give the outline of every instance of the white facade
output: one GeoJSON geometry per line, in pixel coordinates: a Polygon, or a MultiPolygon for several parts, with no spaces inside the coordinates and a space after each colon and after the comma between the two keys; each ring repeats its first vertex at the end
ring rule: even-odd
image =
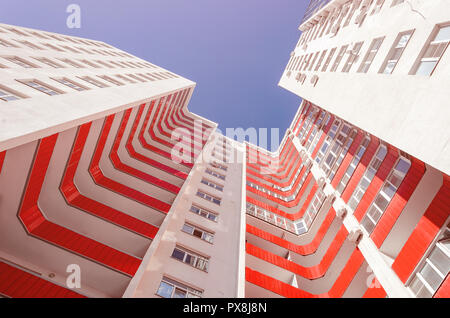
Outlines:
{"type": "MultiPolygon", "coordinates": [[[[448,95],[448,84],[450,80],[450,58],[448,49],[444,51],[440,60],[431,76],[425,75],[413,74],[427,46],[434,37],[439,27],[449,26],[450,3],[444,0],[376,1],[357,1],[331,1],[299,27],[303,34],[292,54],[291,59],[303,56],[299,64],[294,65],[293,69],[285,71],[279,83],[280,86],[324,108],[332,113],[398,147],[446,173],[450,172],[450,142],[448,95]],[[391,74],[382,74],[383,67],[399,33],[409,30],[414,31],[391,74]],[[384,38],[366,74],[358,71],[372,42],[375,38],[384,38]],[[342,70],[349,57],[349,52],[358,41],[363,43],[349,71],[344,73],[342,70]],[[349,45],[335,72],[330,71],[343,45],[349,45]],[[326,70],[322,70],[331,49],[337,48],[326,70]],[[319,69],[315,71],[323,50],[327,50],[319,69]],[[309,65],[304,63],[308,54],[312,54],[309,65]],[[305,79],[299,80],[298,73],[306,75],[305,79]],[[358,10],[352,11],[352,5],[357,5],[358,10]],[[318,57],[314,60],[315,52],[319,52],[318,57]],[[345,4],[351,5],[345,10],[345,4]],[[393,6],[397,2],[402,2],[393,6]]],[[[448,44],[448,30],[446,36],[448,44]]]]}

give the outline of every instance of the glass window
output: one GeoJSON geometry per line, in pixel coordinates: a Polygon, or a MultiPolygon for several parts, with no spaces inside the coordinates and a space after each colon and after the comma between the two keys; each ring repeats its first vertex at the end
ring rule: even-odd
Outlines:
{"type": "Polygon", "coordinates": [[[348,205],[355,211],[359,203],[370,184],[381,163],[384,159],[387,153],[387,149],[385,145],[381,145],[378,150],[365,172],[358,185],[354,191],[350,199],[349,200],[348,205]]]}
{"type": "Polygon", "coordinates": [[[54,68],[62,68],[64,67],[60,64],[54,61],[44,57],[37,57],[33,58],[40,62],[45,64],[54,68]]]}
{"type": "Polygon", "coordinates": [[[20,99],[20,97],[13,93],[13,92],[6,89],[2,87],[0,87],[0,100],[7,101],[12,101],[20,99]]]}
{"type": "Polygon", "coordinates": [[[117,86],[123,86],[124,84],[114,79],[113,78],[106,75],[98,75],[98,77],[103,79],[107,81],[116,85],[117,86]]]}
{"type": "Polygon", "coordinates": [[[384,37],[380,37],[373,40],[370,46],[368,51],[365,56],[358,70],[358,72],[365,73],[367,73],[379,49],[384,39],[384,37]]]}
{"type": "Polygon", "coordinates": [[[342,46],[338,54],[332,67],[330,71],[333,72],[335,72],[337,69],[348,47],[348,45],[343,45],[345,46],[342,46]]]}
{"type": "Polygon", "coordinates": [[[36,68],[37,66],[27,61],[26,60],[16,56],[4,56],[3,58],[22,67],[27,68],[36,68]]]}
{"type": "Polygon", "coordinates": [[[416,297],[425,298],[431,298],[436,292],[449,273],[450,269],[450,223],[448,223],[438,236],[436,243],[434,243],[428,255],[417,268],[412,280],[408,285],[409,288],[416,297]]]}
{"type": "Polygon", "coordinates": [[[206,241],[210,243],[213,243],[214,235],[213,233],[207,231],[196,227],[196,226],[186,223],[183,226],[182,231],[189,234],[199,238],[206,241]]]}
{"type": "Polygon", "coordinates": [[[351,52],[348,53],[349,55],[345,64],[342,70],[342,72],[349,72],[353,64],[356,60],[358,56],[360,50],[363,44],[363,42],[359,42],[355,43],[351,51],[351,52]]]}
{"type": "Polygon", "coordinates": [[[157,294],[162,297],[167,298],[171,298],[175,287],[173,285],[169,284],[166,282],[162,281],[158,289],[157,294]]]}
{"type": "Polygon", "coordinates": [[[400,158],[395,166],[390,173],[384,184],[372,203],[371,207],[368,210],[361,223],[368,233],[372,233],[373,230],[381,218],[383,214],[393,197],[398,188],[403,180],[410,166],[410,161],[404,158],[400,158]]]}
{"type": "Polygon", "coordinates": [[[387,74],[391,74],[393,71],[406,46],[414,31],[415,30],[410,30],[401,33],[398,35],[392,47],[387,56],[386,60],[380,70],[379,73],[387,74]]]}
{"type": "Polygon", "coordinates": [[[72,88],[75,90],[79,91],[83,91],[87,90],[87,88],[73,81],[66,78],[58,78],[60,79],[54,78],[54,80],[62,84],[72,88]]]}
{"type": "Polygon", "coordinates": [[[425,75],[431,75],[436,67],[449,44],[450,38],[450,25],[444,27],[440,27],[436,35],[432,41],[428,44],[422,57],[414,73],[414,74],[425,75]]]}
{"type": "Polygon", "coordinates": [[[109,86],[105,84],[92,78],[93,77],[86,76],[82,76],[84,77],[78,77],[81,79],[95,86],[102,88],[108,87],[109,86]]]}
{"type": "Polygon", "coordinates": [[[62,92],[56,90],[39,81],[35,80],[22,80],[24,81],[19,81],[26,85],[31,87],[44,93],[52,96],[53,95],[58,95],[62,93],[62,92]]]}
{"type": "Polygon", "coordinates": [[[200,298],[203,292],[199,290],[189,287],[174,280],[164,276],[157,291],[157,295],[158,295],[164,298],[200,298]]]}
{"type": "Polygon", "coordinates": [[[85,67],[69,59],[65,58],[66,59],[59,59],[62,61],[69,65],[70,65],[77,68],[83,68],[85,67]]]}
{"type": "Polygon", "coordinates": [[[175,246],[173,253],[172,252],[172,257],[190,265],[196,268],[205,271],[209,270],[208,269],[208,264],[209,260],[205,257],[199,255],[193,252],[177,246],[176,248],[175,246]]]}

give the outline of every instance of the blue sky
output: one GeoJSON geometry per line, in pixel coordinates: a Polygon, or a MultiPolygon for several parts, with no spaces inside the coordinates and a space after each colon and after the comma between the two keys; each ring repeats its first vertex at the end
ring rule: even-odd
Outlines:
{"type": "Polygon", "coordinates": [[[281,88],[277,84],[300,34],[298,27],[309,0],[113,0],[2,0],[0,22],[101,40],[190,79],[196,82],[197,86],[189,106],[190,110],[218,123],[222,132],[227,128],[280,128],[280,139],[292,120],[301,101],[299,97],[281,88]],[[73,3],[81,6],[81,29],[69,29],[66,25],[66,7],[73,3]]]}

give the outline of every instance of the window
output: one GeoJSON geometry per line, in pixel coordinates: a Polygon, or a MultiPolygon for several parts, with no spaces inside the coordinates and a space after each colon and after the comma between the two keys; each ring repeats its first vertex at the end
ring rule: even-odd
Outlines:
{"type": "Polygon", "coordinates": [[[218,220],[218,215],[206,209],[193,204],[190,209],[190,211],[203,217],[210,220],[217,222],[218,220]]]}
{"type": "Polygon", "coordinates": [[[438,240],[433,245],[425,260],[420,263],[416,272],[408,286],[409,288],[416,297],[425,298],[431,298],[435,294],[439,287],[447,276],[450,270],[450,222],[445,227],[442,233],[438,235],[438,240]]]}
{"type": "Polygon", "coordinates": [[[404,0],[393,0],[391,6],[391,7],[395,6],[404,2],[404,0]]]}
{"type": "Polygon", "coordinates": [[[93,77],[86,76],[82,76],[84,77],[78,77],[81,79],[95,86],[102,88],[108,87],[109,86],[97,80],[92,78],[93,77]]]}
{"type": "Polygon", "coordinates": [[[37,66],[19,57],[15,56],[3,56],[3,58],[22,67],[27,68],[37,68],[37,66]]]}
{"type": "Polygon", "coordinates": [[[35,50],[42,50],[42,48],[28,41],[20,41],[18,40],[16,41],[26,46],[35,50]]]}
{"type": "Polygon", "coordinates": [[[447,48],[449,44],[450,38],[450,25],[439,27],[437,32],[432,41],[427,45],[418,65],[417,65],[412,73],[420,75],[431,75],[436,67],[447,48]]]}
{"type": "Polygon", "coordinates": [[[355,170],[366,150],[370,142],[370,138],[369,137],[365,137],[365,138],[357,150],[351,162],[343,176],[341,180],[336,189],[339,194],[342,194],[348,182],[353,174],[355,170]]]}
{"type": "Polygon", "coordinates": [[[340,50],[332,67],[330,71],[333,72],[335,72],[336,71],[338,67],[340,62],[342,59],[348,47],[348,45],[343,45],[340,50]]]}
{"type": "Polygon", "coordinates": [[[380,70],[379,73],[387,74],[391,74],[393,71],[404,50],[410,39],[414,31],[410,30],[399,34],[396,39],[393,46],[390,50],[387,57],[380,70]]]}
{"type": "Polygon", "coordinates": [[[65,78],[52,78],[56,81],[62,84],[72,88],[78,91],[82,91],[87,90],[89,89],[69,79],[64,77],[65,78]]]}
{"type": "Polygon", "coordinates": [[[61,59],[62,58],[58,59],[76,68],[84,68],[84,66],[82,66],[82,65],[75,62],[69,59],[65,58],[61,59]]]}
{"type": "Polygon", "coordinates": [[[133,80],[132,80],[129,78],[123,75],[118,74],[114,76],[116,76],[116,77],[132,84],[133,84],[137,83],[133,80]]]}
{"type": "Polygon", "coordinates": [[[157,295],[158,295],[164,298],[200,298],[202,295],[202,291],[189,287],[174,280],[170,279],[164,276],[157,291],[157,295]]]}
{"type": "Polygon", "coordinates": [[[207,168],[205,171],[207,173],[213,176],[222,180],[225,180],[226,177],[223,175],[216,172],[212,170],[207,168]]]}
{"type": "Polygon", "coordinates": [[[114,61],[109,61],[109,63],[110,63],[121,68],[125,68],[127,67],[123,65],[114,61]]]}
{"type": "Polygon", "coordinates": [[[58,36],[53,34],[46,34],[49,36],[53,38],[54,39],[58,40],[59,41],[64,41],[62,42],[66,41],[64,40],[58,36]]]}
{"type": "Polygon", "coordinates": [[[260,207],[247,202],[246,205],[246,213],[251,215],[257,218],[270,223],[276,226],[296,234],[303,234],[297,232],[296,225],[290,220],[288,220],[274,213],[264,209],[260,207]]]}
{"type": "Polygon", "coordinates": [[[353,129],[350,133],[347,139],[343,145],[343,147],[334,164],[331,169],[330,173],[327,177],[327,179],[331,182],[335,176],[338,169],[341,166],[342,162],[354,140],[357,134],[357,130],[353,129]]]}
{"type": "Polygon", "coordinates": [[[208,267],[209,259],[205,257],[183,248],[176,246],[173,251],[172,256],[172,258],[174,258],[178,260],[188,264],[195,268],[199,269],[206,272],[208,271],[208,267]]]}
{"type": "MultiPolygon", "coordinates": [[[[303,69],[303,71],[307,71],[306,70],[312,57],[313,53],[310,54],[305,57],[303,69]]],[[[300,70],[302,70],[301,67],[300,70]]]]}
{"type": "Polygon", "coordinates": [[[385,1],[386,0],[376,0],[376,3],[375,1],[374,6],[370,14],[371,15],[372,15],[381,11],[383,5],[385,1]]]}
{"type": "Polygon", "coordinates": [[[328,50],[324,50],[321,55],[315,68],[314,71],[318,71],[321,65],[327,51],[328,50]]]}
{"type": "Polygon", "coordinates": [[[384,37],[380,37],[373,40],[358,70],[358,72],[363,73],[367,73],[384,39],[384,37]]]}
{"type": "Polygon", "coordinates": [[[146,73],[147,75],[148,76],[152,78],[154,82],[156,79],[156,81],[161,79],[157,78],[159,77],[153,76],[154,75],[150,73],[146,73]]]}
{"type": "Polygon", "coordinates": [[[96,68],[100,68],[100,66],[97,66],[99,65],[93,63],[89,61],[84,59],[85,60],[80,60],[81,62],[92,67],[96,68]]]}
{"type": "Polygon", "coordinates": [[[322,189],[318,189],[314,196],[314,197],[307,209],[305,213],[303,218],[304,220],[305,229],[307,230],[311,225],[315,217],[319,211],[326,197],[325,194],[322,189]]]}
{"type": "Polygon", "coordinates": [[[23,32],[18,30],[19,29],[11,28],[5,28],[8,30],[20,36],[29,36],[29,35],[23,32]]]}
{"type": "Polygon", "coordinates": [[[409,160],[405,158],[401,157],[389,175],[381,189],[368,209],[364,217],[361,222],[362,227],[370,234],[372,233],[378,222],[381,218],[384,212],[391,201],[397,190],[403,180],[411,165],[409,160]]]}
{"type": "Polygon", "coordinates": [[[356,60],[358,56],[360,50],[363,44],[363,42],[359,42],[355,43],[351,51],[347,53],[349,54],[349,55],[347,60],[342,70],[342,72],[349,72],[353,64],[356,60]]]}
{"type": "Polygon", "coordinates": [[[158,73],[152,73],[153,76],[159,80],[165,79],[158,73]]]}
{"type": "Polygon", "coordinates": [[[387,149],[385,145],[381,145],[372,160],[365,172],[358,185],[354,191],[348,203],[349,207],[355,210],[370,184],[382,163],[387,153],[387,149]]]}
{"type": "Polygon", "coordinates": [[[344,27],[348,26],[354,14],[358,8],[360,4],[359,2],[353,2],[353,4],[351,10],[350,10],[344,23],[343,26],[344,27]]]}
{"type": "Polygon", "coordinates": [[[55,50],[59,52],[63,52],[65,51],[49,43],[43,43],[44,45],[51,49],[55,50]]]}
{"type": "Polygon", "coordinates": [[[208,186],[213,188],[219,191],[223,191],[223,186],[215,183],[206,179],[202,179],[201,182],[203,184],[208,185],[208,186]]]}
{"type": "Polygon", "coordinates": [[[212,244],[214,239],[214,234],[205,230],[199,228],[191,224],[187,223],[186,222],[183,226],[182,231],[188,234],[192,235],[212,244]]]}
{"type": "Polygon", "coordinates": [[[151,81],[156,81],[152,78],[151,78],[148,76],[141,73],[136,74],[140,76],[141,76],[141,77],[151,81]]]}
{"type": "Polygon", "coordinates": [[[321,71],[323,72],[327,70],[328,66],[330,63],[337,48],[332,48],[330,52],[323,67],[321,71]]]}
{"type": "Polygon", "coordinates": [[[92,52],[82,47],[77,47],[77,49],[89,54],[94,54],[92,52]]]}
{"type": "Polygon", "coordinates": [[[198,196],[206,200],[216,204],[219,205],[221,204],[221,199],[217,197],[207,194],[200,190],[197,191],[197,196],[198,196]]]}
{"type": "Polygon", "coordinates": [[[319,164],[321,164],[321,162],[328,150],[330,145],[334,139],[342,123],[340,120],[336,119],[333,123],[327,135],[327,136],[320,149],[316,156],[315,161],[319,164]]]}
{"type": "Polygon", "coordinates": [[[64,67],[60,64],[54,61],[44,57],[34,57],[34,59],[42,63],[52,67],[55,68],[62,68],[64,67]]]}
{"type": "Polygon", "coordinates": [[[29,32],[32,34],[37,37],[44,39],[48,39],[47,37],[40,33],[36,32],[32,31],[34,32],[29,32]]]}
{"type": "Polygon", "coordinates": [[[118,86],[123,86],[124,84],[106,75],[99,75],[97,76],[109,82],[118,86]]]}
{"type": "Polygon", "coordinates": [[[309,66],[308,71],[311,71],[314,64],[317,59],[318,56],[320,52],[316,52],[312,61],[310,65],[309,66]]]}
{"type": "Polygon", "coordinates": [[[325,159],[320,163],[322,169],[325,173],[326,177],[329,174],[335,162],[342,150],[345,143],[351,132],[351,128],[349,124],[344,123],[338,134],[336,138],[333,142],[330,142],[331,146],[326,154],[325,159]]]}
{"type": "Polygon", "coordinates": [[[4,47],[10,47],[17,48],[17,46],[6,40],[2,39],[0,39],[0,45],[4,47]]]}
{"type": "Polygon", "coordinates": [[[100,60],[96,60],[96,62],[109,68],[113,68],[115,67],[105,62],[100,60]]]}
{"type": "Polygon", "coordinates": [[[213,163],[210,163],[212,167],[220,169],[224,171],[227,171],[228,167],[215,161],[211,162],[213,163]]]}
{"type": "Polygon", "coordinates": [[[143,82],[147,82],[147,81],[132,74],[125,74],[128,76],[138,81],[143,82]]]}
{"type": "Polygon", "coordinates": [[[37,80],[20,80],[18,81],[24,84],[51,96],[56,95],[62,94],[63,92],[46,84],[37,80]]]}
{"type": "Polygon", "coordinates": [[[74,53],[81,53],[81,52],[71,47],[62,45],[61,47],[65,49],[74,53]]]}
{"type": "Polygon", "coordinates": [[[101,55],[105,55],[103,56],[107,55],[101,51],[96,49],[92,49],[92,51],[97,53],[101,55]]]}
{"type": "Polygon", "coordinates": [[[0,100],[7,101],[12,101],[17,100],[22,98],[22,97],[15,93],[13,91],[2,86],[0,86],[0,100]]]}

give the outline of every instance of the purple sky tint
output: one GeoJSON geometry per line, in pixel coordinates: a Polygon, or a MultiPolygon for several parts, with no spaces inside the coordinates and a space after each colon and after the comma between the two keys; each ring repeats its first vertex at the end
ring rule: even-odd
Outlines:
{"type": "Polygon", "coordinates": [[[37,1],[23,0],[2,0],[0,22],[66,34],[101,40],[190,79],[198,83],[189,106],[190,110],[218,123],[220,129],[243,127],[268,128],[279,127],[281,138],[292,120],[301,101],[299,97],[277,86],[278,82],[300,34],[298,27],[309,0],[113,0],[41,0],[37,1]],[[71,2],[81,6],[81,29],[69,29],[66,25],[66,8],[71,2]]]}

